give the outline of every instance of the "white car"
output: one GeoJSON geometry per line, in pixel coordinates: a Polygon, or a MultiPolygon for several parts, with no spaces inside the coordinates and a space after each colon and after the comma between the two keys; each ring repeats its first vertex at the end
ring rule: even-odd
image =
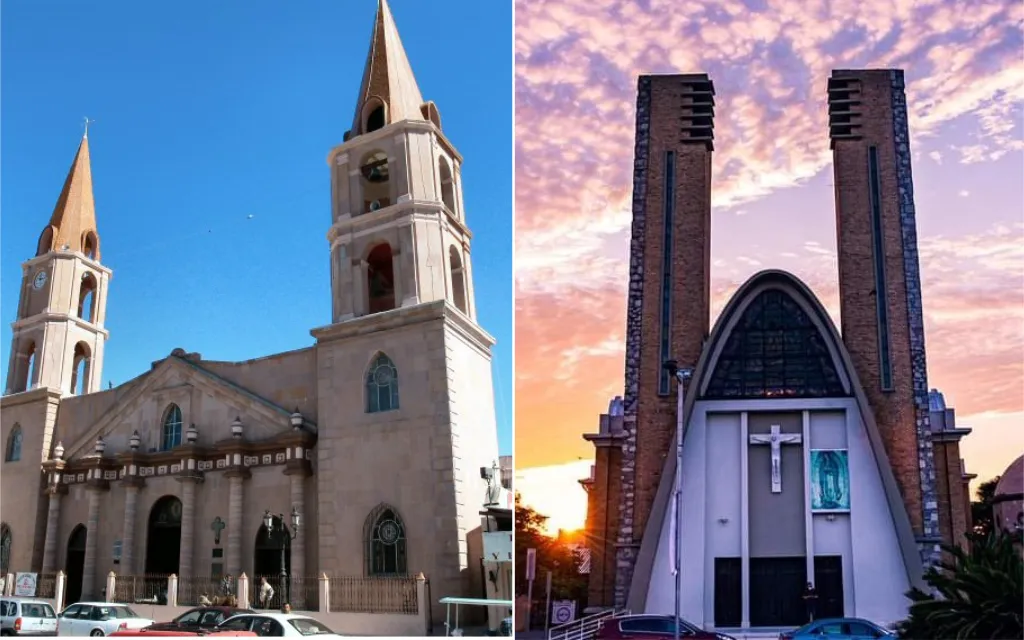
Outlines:
{"type": "Polygon", "coordinates": [[[57,628],[57,621],[55,613],[51,605],[47,602],[37,599],[14,597],[0,598],[0,635],[12,635],[16,636],[27,635],[51,635],[55,633],[57,628]]]}
{"type": "Polygon", "coordinates": [[[58,636],[106,636],[121,630],[140,629],[155,623],[154,620],[141,617],[126,604],[99,602],[79,602],[68,607],[59,615],[57,631],[58,636]]]}
{"type": "Polygon", "coordinates": [[[268,613],[240,614],[229,618],[216,627],[216,631],[250,631],[261,637],[285,637],[316,636],[322,638],[339,638],[343,636],[335,633],[321,622],[311,617],[299,614],[266,612],[268,613]]]}

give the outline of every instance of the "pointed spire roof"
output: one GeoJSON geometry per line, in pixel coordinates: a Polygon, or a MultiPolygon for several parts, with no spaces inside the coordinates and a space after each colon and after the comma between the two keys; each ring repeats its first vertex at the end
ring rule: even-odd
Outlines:
{"type": "Polygon", "coordinates": [[[52,249],[61,249],[66,245],[69,250],[89,253],[89,247],[94,253],[95,259],[99,260],[99,242],[96,223],[88,139],[87,133],[83,137],[51,217],[48,229],[52,231],[50,246],[43,246],[47,234],[45,229],[40,242],[39,254],[52,249]],[[86,247],[90,239],[93,246],[86,247]],[[90,231],[92,237],[87,241],[90,231]]]}
{"type": "Polygon", "coordinates": [[[368,54],[353,121],[352,135],[363,133],[364,110],[368,103],[375,103],[378,98],[386,105],[386,124],[408,119],[425,120],[421,108],[424,102],[402,43],[387,0],[378,0],[378,7],[368,54]]]}

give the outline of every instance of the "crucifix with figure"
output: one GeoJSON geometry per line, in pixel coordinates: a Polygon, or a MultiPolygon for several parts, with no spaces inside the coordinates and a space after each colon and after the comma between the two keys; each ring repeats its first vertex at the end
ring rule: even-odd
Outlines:
{"type": "Polygon", "coordinates": [[[781,433],[781,425],[771,425],[771,430],[769,434],[750,434],[749,439],[750,444],[761,445],[769,445],[771,450],[771,493],[781,493],[782,489],[781,476],[781,444],[799,444],[802,440],[801,434],[793,433],[781,433]]]}

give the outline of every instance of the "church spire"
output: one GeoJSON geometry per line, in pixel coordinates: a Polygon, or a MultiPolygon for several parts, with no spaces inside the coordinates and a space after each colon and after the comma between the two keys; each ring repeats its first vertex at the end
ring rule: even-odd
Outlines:
{"type": "Polygon", "coordinates": [[[41,236],[38,251],[40,255],[51,250],[70,250],[84,253],[93,259],[99,260],[99,242],[95,214],[88,138],[86,133],[83,137],[51,217],[49,225],[41,236]]]}
{"type": "Polygon", "coordinates": [[[430,115],[424,102],[402,43],[387,0],[378,0],[378,8],[350,135],[354,136],[403,120],[426,120],[430,115]]]}

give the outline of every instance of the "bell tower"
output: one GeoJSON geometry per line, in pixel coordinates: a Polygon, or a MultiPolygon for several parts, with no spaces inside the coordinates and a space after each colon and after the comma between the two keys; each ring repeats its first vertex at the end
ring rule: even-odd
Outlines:
{"type": "Polygon", "coordinates": [[[109,334],[104,328],[107,291],[112,272],[100,263],[100,239],[96,223],[87,132],[83,137],[49,222],[41,231],[35,256],[22,263],[23,277],[16,321],[12,324],[13,334],[5,395],[42,387],[60,389],[63,396],[90,393],[100,390],[105,342],[109,334]]]}
{"type": "Polygon", "coordinates": [[[446,299],[470,319],[476,319],[469,251],[470,232],[465,223],[460,172],[462,157],[442,132],[440,116],[435,104],[422,98],[386,0],[380,0],[350,132],[329,154],[332,190],[332,225],[327,235],[331,248],[332,322],[336,323],[371,314],[446,299]]]}

